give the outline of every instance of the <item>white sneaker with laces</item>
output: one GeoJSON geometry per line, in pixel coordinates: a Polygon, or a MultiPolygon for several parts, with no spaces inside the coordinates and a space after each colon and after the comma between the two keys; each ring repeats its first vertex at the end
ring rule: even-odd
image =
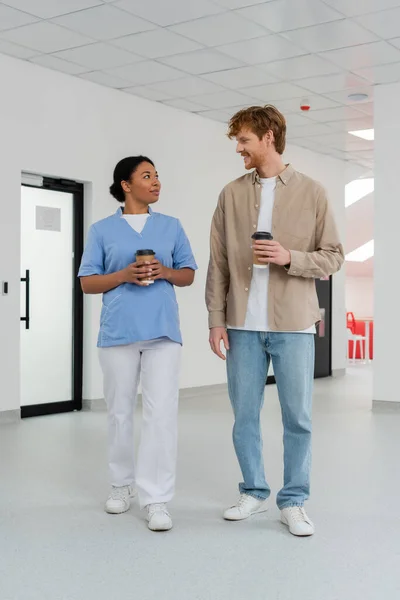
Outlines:
{"type": "Polygon", "coordinates": [[[123,486],[119,487],[113,486],[112,485],[110,494],[106,502],[105,507],[105,511],[110,514],[120,514],[125,512],[129,510],[130,506],[131,499],[136,495],[136,491],[130,486],[123,486]]]}
{"type": "Polygon", "coordinates": [[[294,506],[292,507],[288,507],[281,510],[281,522],[289,527],[290,533],[296,536],[312,536],[315,531],[314,525],[307,515],[303,507],[298,507],[294,506]]]}
{"type": "Polygon", "coordinates": [[[153,531],[167,531],[171,529],[173,525],[172,520],[168,511],[166,503],[155,503],[147,506],[147,512],[148,528],[153,531]]]}
{"type": "Polygon", "coordinates": [[[252,515],[255,514],[264,512],[268,510],[267,504],[267,500],[260,500],[249,495],[245,494],[241,494],[237,503],[233,506],[225,511],[224,515],[224,519],[232,521],[237,521],[246,519],[252,515]]]}

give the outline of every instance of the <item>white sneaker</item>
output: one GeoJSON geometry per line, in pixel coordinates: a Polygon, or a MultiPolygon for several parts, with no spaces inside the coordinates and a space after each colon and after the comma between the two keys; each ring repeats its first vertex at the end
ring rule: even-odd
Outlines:
{"type": "Polygon", "coordinates": [[[126,486],[118,487],[112,486],[110,494],[106,502],[105,507],[105,511],[110,514],[120,514],[125,512],[129,510],[131,500],[136,494],[135,490],[130,486],[126,486]]]}
{"type": "Polygon", "coordinates": [[[268,510],[267,504],[267,500],[260,500],[249,495],[245,494],[241,494],[237,503],[237,504],[226,510],[224,514],[224,519],[233,521],[237,521],[245,519],[251,516],[251,515],[264,512],[268,510]]]}
{"type": "Polygon", "coordinates": [[[171,529],[173,525],[172,520],[168,511],[166,503],[155,503],[147,506],[147,512],[148,528],[153,531],[167,531],[171,529]]]}
{"type": "Polygon", "coordinates": [[[307,515],[303,507],[297,507],[295,506],[282,509],[281,514],[281,522],[289,527],[289,532],[296,536],[312,536],[315,531],[314,525],[307,515]]]}

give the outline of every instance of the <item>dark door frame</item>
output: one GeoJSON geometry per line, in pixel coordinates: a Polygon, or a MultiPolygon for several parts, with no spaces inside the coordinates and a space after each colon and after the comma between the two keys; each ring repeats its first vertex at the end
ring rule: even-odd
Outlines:
{"type": "MultiPolygon", "coordinates": [[[[332,325],[332,308],[333,286],[333,280],[332,275],[329,279],[329,295],[330,309],[328,313],[328,320],[326,329],[329,333],[329,375],[315,375],[315,379],[321,378],[332,375],[332,332],[333,334],[332,325]]],[[[267,385],[276,383],[275,377],[272,375],[267,377],[267,385]]],[[[317,327],[317,336],[318,334],[318,324],[317,327]]]]}
{"type": "MultiPolygon", "coordinates": [[[[73,398],[68,401],[21,406],[21,418],[81,410],[82,406],[83,366],[83,294],[77,278],[78,272],[83,251],[84,235],[84,188],[83,184],[65,179],[56,179],[48,177],[43,177],[42,185],[31,185],[22,183],[23,186],[56,191],[73,194],[73,242],[74,262],[73,269],[75,280],[73,291],[73,382],[72,390],[73,398]]],[[[20,319],[25,322],[29,328],[29,314],[20,319]]],[[[26,278],[20,278],[26,283],[26,278]]]]}

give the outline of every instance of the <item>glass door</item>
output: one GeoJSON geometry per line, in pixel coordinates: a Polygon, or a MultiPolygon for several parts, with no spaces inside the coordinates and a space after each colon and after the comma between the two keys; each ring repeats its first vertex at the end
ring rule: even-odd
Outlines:
{"type": "Polygon", "coordinates": [[[42,186],[22,185],[21,192],[21,411],[22,417],[80,409],[82,402],[82,294],[76,276],[82,250],[82,213],[83,187],[73,182],[62,182],[40,178],[42,186]]]}

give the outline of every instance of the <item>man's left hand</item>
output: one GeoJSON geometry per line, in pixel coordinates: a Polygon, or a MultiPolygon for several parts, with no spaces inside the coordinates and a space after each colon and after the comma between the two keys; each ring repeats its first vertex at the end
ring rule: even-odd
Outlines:
{"type": "Polygon", "coordinates": [[[270,263],[282,266],[286,266],[290,264],[291,260],[290,252],[283,247],[280,243],[274,240],[258,240],[253,242],[253,248],[255,253],[258,257],[260,263],[264,263],[266,264],[270,263]]]}
{"type": "Polygon", "coordinates": [[[168,280],[171,270],[155,259],[151,262],[150,267],[152,271],[150,278],[150,279],[155,280],[159,280],[161,279],[168,280]]]}

